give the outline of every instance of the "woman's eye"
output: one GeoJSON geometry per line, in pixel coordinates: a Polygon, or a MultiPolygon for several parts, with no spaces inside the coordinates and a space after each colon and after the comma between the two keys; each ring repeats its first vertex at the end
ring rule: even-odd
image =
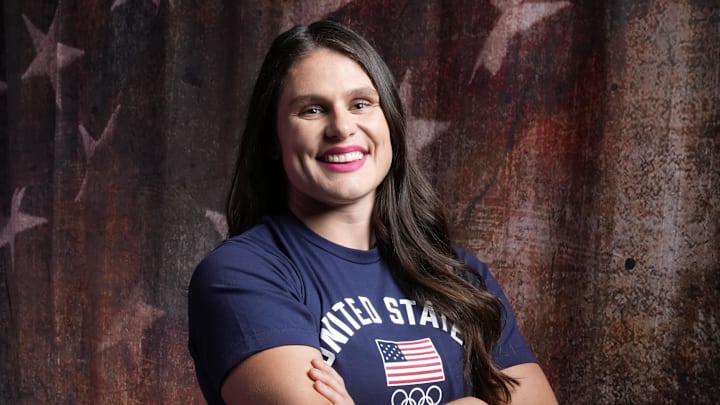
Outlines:
{"type": "Polygon", "coordinates": [[[317,115],[321,113],[322,111],[322,109],[320,107],[316,106],[310,106],[312,107],[308,107],[302,110],[301,114],[306,115],[317,115]]]}
{"type": "Polygon", "coordinates": [[[357,110],[362,110],[372,105],[369,102],[365,101],[360,101],[353,104],[352,109],[357,110]]]}

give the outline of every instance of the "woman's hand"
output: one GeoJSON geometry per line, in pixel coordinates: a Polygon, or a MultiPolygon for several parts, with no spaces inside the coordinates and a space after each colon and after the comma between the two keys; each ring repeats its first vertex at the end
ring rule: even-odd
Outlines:
{"type": "Polygon", "coordinates": [[[346,389],[342,377],[330,366],[323,361],[318,359],[314,359],[310,362],[313,367],[308,373],[309,377],[314,381],[314,389],[335,405],[354,405],[353,401],[346,389]]]}

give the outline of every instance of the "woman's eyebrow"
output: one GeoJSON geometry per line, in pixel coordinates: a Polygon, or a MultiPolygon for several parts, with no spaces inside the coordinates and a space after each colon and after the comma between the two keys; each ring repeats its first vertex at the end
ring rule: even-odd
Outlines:
{"type": "Polygon", "coordinates": [[[350,90],[347,92],[348,96],[353,97],[377,97],[379,96],[377,90],[373,87],[368,86],[366,87],[362,87],[350,90]]]}
{"type": "Polygon", "coordinates": [[[307,94],[305,95],[300,95],[293,98],[289,101],[288,106],[293,107],[310,104],[314,104],[319,103],[326,99],[321,96],[313,94],[307,94]]]}
{"type": "MultiPolygon", "coordinates": [[[[317,94],[301,94],[291,99],[288,104],[291,108],[299,105],[303,105],[321,103],[327,101],[327,97],[317,94]]],[[[375,98],[379,97],[377,90],[373,87],[367,86],[348,90],[345,94],[348,98],[365,97],[375,98]]]]}

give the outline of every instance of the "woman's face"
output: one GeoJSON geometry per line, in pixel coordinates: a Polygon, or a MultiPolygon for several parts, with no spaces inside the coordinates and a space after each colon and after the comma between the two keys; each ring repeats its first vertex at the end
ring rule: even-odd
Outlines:
{"type": "Polygon", "coordinates": [[[292,65],[287,74],[284,87],[278,103],[277,120],[277,132],[283,164],[289,183],[289,204],[291,209],[303,211],[354,205],[371,208],[374,203],[376,189],[389,171],[392,158],[392,151],[388,125],[380,105],[379,96],[369,77],[358,63],[339,53],[325,48],[318,48],[292,65]]]}

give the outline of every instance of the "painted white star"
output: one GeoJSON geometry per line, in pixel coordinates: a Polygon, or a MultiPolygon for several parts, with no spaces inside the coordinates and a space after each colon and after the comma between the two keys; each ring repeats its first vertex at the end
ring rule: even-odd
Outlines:
{"type": "Polygon", "coordinates": [[[23,187],[14,191],[11,204],[10,216],[5,225],[0,233],[0,248],[6,244],[10,246],[11,259],[11,263],[14,263],[14,244],[16,235],[24,231],[36,227],[48,221],[44,218],[30,215],[20,211],[20,207],[23,199],[26,188],[23,187]]]}
{"type": "Polygon", "coordinates": [[[205,216],[210,220],[218,234],[223,238],[227,237],[228,233],[228,226],[227,221],[225,215],[219,212],[210,210],[205,210],[205,216]]]}
{"type": "Polygon", "coordinates": [[[429,144],[441,133],[445,132],[449,127],[449,122],[425,119],[414,116],[409,109],[412,105],[412,89],[410,82],[411,70],[407,69],[399,89],[399,93],[404,105],[407,109],[407,123],[408,145],[410,156],[414,158],[423,148],[429,144]]]}
{"type": "Polygon", "coordinates": [[[130,296],[112,320],[110,325],[104,333],[99,344],[99,351],[104,351],[111,347],[120,344],[126,344],[130,353],[131,360],[136,364],[139,364],[142,357],[142,339],[144,332],[152,326],[156,320],[165,315],[165,311],[147,304],[143,299],[140,287],[136,286],[130,296]]]}
{"type": "Polygon", "coordinates": [[[535,24],[552,15],[571,4],[569,1],[526,3],[522,0],[492,0],[493,5],[501,11],[500,17],[486,40],[474,66],[470,81],[472,82],[478,68],[483,65],[493,76],[498,72],[506,55],[509,42],[516,34],[531,27],[535,24]]]}
{"type": "Polygon", "coordinates": [[[55,92],[56,105],[61,109],[61,95],[57,88],[57,83],[60,70],[64,69],[74,61],[84,55],[84,51],[58,42],[57,36],[58,32],[58,10],[56,9],[55,15],[46,35],[43,33],[24,15],[22,15],[27,29],[30,35],[36,52],[36,56],[31,63],[22,76],[23,80],[33,77],[47,75],[55,92]]]}
{"type": "Polygon", "coordinates": [[[113,137],[115,133],[116,123],[117,117],[122,105],[118,105],[115,109],[98,140],[93,139],[81,123],[78,127],[86,158],[85,173],[82,184],[75,198],[76,202],[82,201],[85,196],[88,178],[89,168],[96,151],[101,148],[106,147],[109,142],[113,137]]]}
{"type": "Polygon", "coordinates": [[[286,30],[298,24],[307,24],[322,18],[328,14],[337,10],[353,0],[303,0],[291,2],[283,7],[280,28],[281,32],[286,30]]]}
{"type": "MultiPolygon", "coordinates": [[[[122,6],[128,2],[128,0],[115,0],[111,6],[111,11],[113,11],[118,7],[122,6]]],[[[160,3],[161,0],[151,0],[155,7],[156,12],[156,14],[159,9],[160,3]]],[[[174,0],[167,0],[172,10],[175,6],[174,0]]]]}

